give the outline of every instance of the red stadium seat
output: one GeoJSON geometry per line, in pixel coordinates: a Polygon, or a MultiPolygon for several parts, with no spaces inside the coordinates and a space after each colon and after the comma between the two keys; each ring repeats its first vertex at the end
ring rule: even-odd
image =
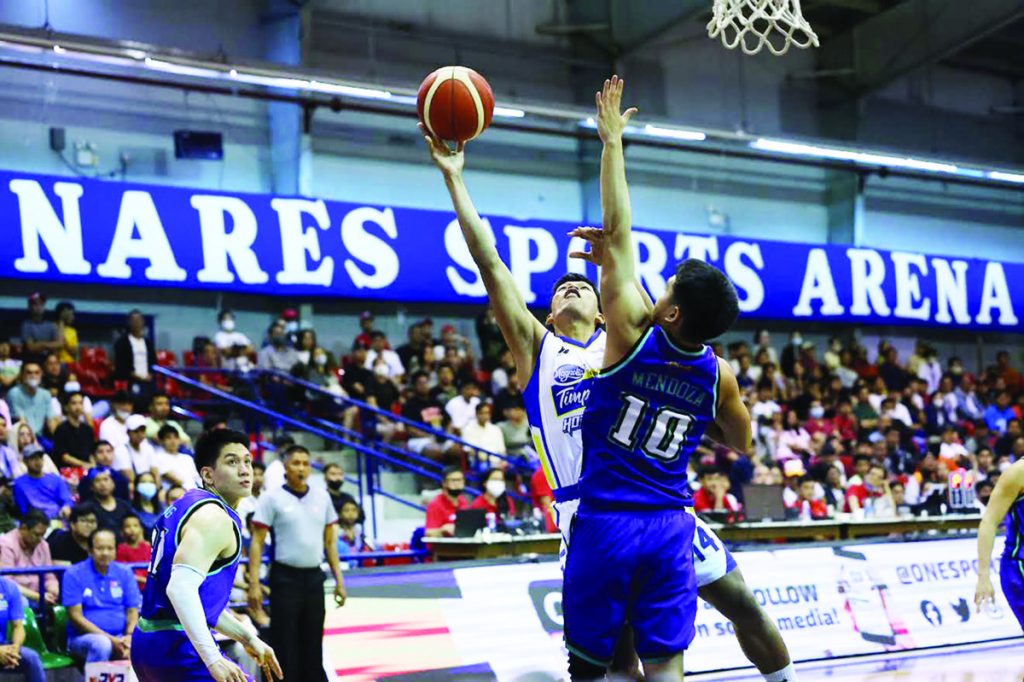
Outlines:
{"type": "Polygon", "coordinates": [[[195,366],[195,354],[191,351],[187,350],[183,352],[183,362],[184,366],[191,367],[195,366]]]}
{"type": "Polygon", "coordinates": [[[109,370],[110,366],[108,355],[105,349],[101,347],[82,347],[80,354],[80,364],[85,367],[92,369],[104,368],[109,370]]]}
{"type": "Polygon", "coordinates": [[[172,367],[177,365],[177,358],[175,352],[168,350],[156,350],[156,365],[164,367],[172,367]]]}

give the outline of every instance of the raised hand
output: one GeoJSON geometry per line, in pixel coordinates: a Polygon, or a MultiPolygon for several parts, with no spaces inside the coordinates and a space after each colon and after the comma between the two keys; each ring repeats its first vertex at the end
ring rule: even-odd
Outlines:
{"type": "Polygon", "coordinates": [[[568,254],[570,258],[574,258],[586,261],[591,263],[598,267],[602,266],[604,258],[604,234],[602,228],[580,226],[569,232],[567,236],[574,237],[578,237],[589,243],[590,251],[572,251],[568,254]]]}
{"type": "Polygon", "coordinates": [[[605,143],[621,141],[623,132],[631,117],[639,110],[634,106],[621,113],[621,101],[624,83],[617,75],[613,75],[611,79],[605,81],[602,90],[596,94],[595,100],[597,109],[596,123],[600,138],[605,143]]]}
{"type": "Polygon", "coordinates": [[[446,176],[456,176],[461,175],[464,165],[464,142],[459,142],[454,150],[443,141],[433,136],[421,121],[417,127],[423,135],[429,152],[434,163],[446,176]]]}

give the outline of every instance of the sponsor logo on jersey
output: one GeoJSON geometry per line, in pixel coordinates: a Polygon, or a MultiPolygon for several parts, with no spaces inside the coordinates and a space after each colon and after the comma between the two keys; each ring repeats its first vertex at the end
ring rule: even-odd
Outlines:
{"type": "Polygon", "coordinates": [[[554,382],[561,385],[574,384],[583,378],[585,373],[585,369],[579,365],[569,364],[562,364],[554,371],[554,382]]]}
{"type": "Polygon", "coordinates": [[[591,380],[577,382],[567,386],[552,386],[552,395],[556,416],[561,417],[569,413],[578,411],[584,408],[591,391],[591,380]]]}

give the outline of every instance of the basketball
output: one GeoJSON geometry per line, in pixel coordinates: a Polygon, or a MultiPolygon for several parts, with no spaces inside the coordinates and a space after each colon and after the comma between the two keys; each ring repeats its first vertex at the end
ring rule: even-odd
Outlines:
{"type": "Polygon", "coordinates": [[[494,107],[494,97],[491,87],[481,75],[470,68],[459,66],[447,66],[438,69],[426,77],[419,88],[417,100],[417,110],[420,119],[431,133],[442,140],[463,142],[477,138],[491,123],[494,107]]]}

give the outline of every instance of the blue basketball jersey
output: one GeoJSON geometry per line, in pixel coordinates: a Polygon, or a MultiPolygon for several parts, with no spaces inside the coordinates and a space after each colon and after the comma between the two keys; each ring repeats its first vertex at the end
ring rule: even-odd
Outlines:
{"type": "Polygon", "coordinates": [[[167,585],[170,578],[174,557],[186,522],[199,507],[206,504],[218,504],[225,510],[233,522],[238,550],[233,558],[215,562],[200,587],[199,594],[207,624],[212,628],[228,604],[242,547],[240,517],[220,497],[203,489],[193,489],[188,491],[162,514],[154,529],[152,537],[152,557],[140,612],[141,617],[149,621],[178,621],[177,615],[166,594],[167,585]]]}
{"type": "Polygon", "coordinates": [[[582,474],[580,483],[581,509],[677,509],[693,505],[688,484],[687,467],[690,455],[698,445],[707,427],[715,419],[719,376],[718,360],[709,345],[694,353],[678,348],[656,324],[647,330],[630,353],[616,364],[602,371],[593,383],[582,422],[583,444],[582,474]]]}
{"type": "Polygon", "coordinates": [[[1006,531],[1003,558],[1024,563],[1024,493],[1013,503],[1006,516],[1006,531]]]}

